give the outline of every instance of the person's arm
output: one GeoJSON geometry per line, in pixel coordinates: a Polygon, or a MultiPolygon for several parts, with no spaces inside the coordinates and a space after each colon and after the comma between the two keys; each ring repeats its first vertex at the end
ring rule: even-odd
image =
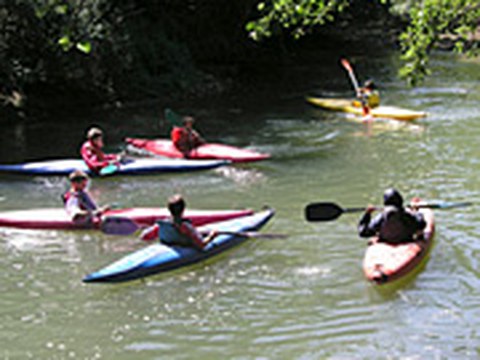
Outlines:
{"type": "Polygon", "coordinates": [[[182,223],[179,229],[180,233],[186,236],[191,239],[195,247],[200,250],[203,250],[208,243],[216,236],[216,232],[211,232],[204,238],[200,232],[198,232],[196,228],[189,222],[186,221],[182,223]]]}
{"type": "Polygon", "coordinates": [[[142,232],[140,235],[140,239],[144,241],[150,241],[155,240],[159,238],[159,230],[160,226],[157,224],[155,224],[151,226],[142,231],[142,232]]]}
{"type": "Polygon", "coordinates": [[[97,171],[102,168],[110,164],[108,163],[110,162],[103,160],[99,160],[98,156],[96,154],[90,146],[84,145],[81,150],[81,155],[84,161],[91,170],[97,171]]]}
{"type": "Polygon", "coordinates": [[[202,136],[195,130],[192,130],[192,135],[194,148],[195,147],[205,144],[206,142],[202,136]]]}
{"type": "Polygon", "coordinates": [[[364,214],[360,220],[358,226],[358,233],[360,237],[370,237],[376,235],[381,224],[383,218],[380,214],[376,216],[372,221],[371,214],[376,210],[374,206],[369,205],[366,210],[364,214]]]}
{"type": "Polygon", "coordinates": [[[416,226],[417,232],[421,231],[427,226],[426,221],[422,213],[418,211],[419,207],[418,205],[421,204],[421,200],[416,197],[411,200],[411,210],[407,210],[412,216],[414,219],[416,226]]]}
{"type": "Polygon", "coordinates": [[[414,216],[417,232],[422,231],[426,226],[426,221],[422,213],[420,212],[414,212],[416,213],[412,213],[413,218],[414,216]]]}

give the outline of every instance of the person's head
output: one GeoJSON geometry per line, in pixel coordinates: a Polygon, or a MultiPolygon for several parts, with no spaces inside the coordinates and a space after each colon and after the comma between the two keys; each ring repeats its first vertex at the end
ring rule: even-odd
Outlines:
{"type": "Polygon", "coordinates": [[[195,121],[193,117],[191,116],[185,116],[183,119],[183,123],[185,127],[190,128],[192,128],[195,121]]]}
{"type": "Polygon", "coordinates": [[[103,143],[103,132],[100,128],[96,127],[93,127],[89,129],[87,133],[87,139],[91,141],[95,146],[102,148],[104,144],[103,143]]]}
{"type": "Polygon", "coordinates": [[[69,174],[69,177],[70,183],[73,189],[77,191],[80,190],[84,190],[88,183],[88,175],[84,172],[80,170],[76,170],[69,174]]]}
{"type": "Polygon", "coordinates": [[[376,89],[376,86],[373,80],[370,79],[366,81],[365,80],[364,87],[365,88],[372,91],[376,89]]]}
{"type": "Polygon", "coordinates": [[[384,193],[384,205],[387,206],[393,206],[399,208],[403,207],[403,198],[401,194],[395,189],[393,188],[388,188],[384,193]]]}
{"type": "Polygon", "coordinates": [[[185,201],[181,195],[177,194],[175,195],[174,195],[168,199],[168,208],[173,217],[181,217],[186,206],[186,205],[185,201]]]}

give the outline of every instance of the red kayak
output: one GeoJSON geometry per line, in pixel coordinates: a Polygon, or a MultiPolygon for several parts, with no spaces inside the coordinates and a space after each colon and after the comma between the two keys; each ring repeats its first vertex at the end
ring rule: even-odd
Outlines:
{"type": "MultiPolygon", "coordinates": [[[[29,229],[43,229],[72,230],[85,228],[72,222],[63,208],[47,208],[4,212],[0,212],[0,226],[29,229]]],[[[169,216],[169,211],[165,208],[129,208],[127,209],[117,209],[106,212],[104,216],[114,216],[128,218],[132,220],[140,226],[146,226],[151,225],[158,220],[164,219],[169,216]]],[[[185,212],[185,218],[190,219],[195,226],[198,226],[214,222],[222,221],[253,214],[253,211],[248,209],[244,210],[187,210],[185,212]]]]}
{"type": "Polygon", "coordinates": [[[429,252],[433,242],[434,228],[434,218],[432,209],[423,208],[418,210],[423,214],[427,224],[421,236],[417,239],[410,242],[399,244],[391,244],[383,242],[379,242],[377,238],[371,239],[365,254],[363,264],[364,273],[367,279],[379,285],[392,282],[406,276],[422,265],[429,252]]]}
{"type": "MultiPolygon", "coordinates": [[[[270,154],[263,154],[254,151],[216,143],[211,143],[202,145],[195,149],[188,155],[190,159],[204,160],[209,159],[229,160],[233,162],[251,162],[263,160],[269,158],[270,154]]],[[[184,156],[173,144],[171,140],[167,139],[158,139],[154,140],[133,138],[126,138],[125,141],[129,144],[136,148],[148,151],[153,154],[171,158],[183,158],[184,156]]]]}

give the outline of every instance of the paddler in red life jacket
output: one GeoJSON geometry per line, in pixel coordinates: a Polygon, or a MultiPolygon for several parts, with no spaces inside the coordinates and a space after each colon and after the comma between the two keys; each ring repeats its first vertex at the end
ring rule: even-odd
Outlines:
{"type": "Polygon", "coordinates": [[[175,126],[174,127],[171,132],[171,139],[175,147],[183,154],[185,158],[188,158],[192,150],[206,143],[204,139],[200,136],[198,132],[193,129],[194,118],[190,116],[186,116],[183,120],[183,127],[175,126]]]}
{"type": "Polygon", "coordinates": [[[376,208],[371,205],[368,206],[365,213],[358,224],[358,232],[360,237],[367,237],[378,236],[379,241],[395,244],[409,242],[413,241],[418,234],[425,228],[426,222],[422,214],[416,211],[415,204],[419,199],[414,199],[411,210],[403,208],[403,199],[400,193],[396,190],[392,188],[386,190],[384,194],[384,208],[382,212],[371,219],[371,214],[376,208]]]}
{"type": "Polygon", "coordinates": [[[201,250],[205,248],[205,246],[217,236],[217,232],[211,231],[207,236],[203,237],[201,233],[193,226],[189,220],[183,218],[183,213],[186,207],[186,203],[181,195],[173,195],[168,201],[168,208],[171,214],[171,218],[166,221],[162,221],[144,230],[140,236],[141,240],[148,241],[160,238],[161,242],[168,245],[172,245],[188,247],[192,247],[201,250]]]}
{"type": "Polygon", "coordinates": [[[114,154],[105,154],[102,149],[104,147],[103,138],[103,131],[97,127],[93,127],[88,130],[87,135],[87,141],[82,145],[81,150],[81,155],[87,166],[93,171],[98,174],[101,169],[111,164],[118,164],[121,159],[121,156],[114,154]]]}
{"type": "Polygon", "coordinates": [[[361,103],[362,108],[364,117],[370,115],[370,110],[380,105],[380,96],[375,84],[374,84],[373,80],[367,80],[363,87],[359,88],[357,95],[361,103]]]}
{"type": "Polygon", "coordinates": [[[92,226],[100,223],[102,214],[109,209],[108,207],[98,208],[98,207],[86,190],[88,183],[88,175],[82,171],[76,170],[69,175],[70,185],[70,189],[65,194],[61,195],[64,202],[65,209],[68,214],[75,223],[87,226],[92,226]]]}

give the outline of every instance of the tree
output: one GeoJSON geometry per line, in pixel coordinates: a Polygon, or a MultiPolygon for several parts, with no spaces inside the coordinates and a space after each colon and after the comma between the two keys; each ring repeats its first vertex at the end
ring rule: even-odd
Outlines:
{"type": "MultiPolygon", "coordinates": [[[[476,32],[480,22],[480,4],[478,0],[376,0],[387,7],[393,16],[403,19],[406,25],[399,37],[400,44],[404,65],[400,70],[400,75],[413,85],[423,80],[425,76],[429,74],[428,61],[430,52],[440,40],[448,39],[453,45],[452,49],[457,52],[472,55],[478,54],[477,43],[479,36],[476,32]]],[[[280,32],[286,32],[297,38],[304,35],[316,27],[335,20],[339,13],[346,10],[356,0],[268,0],[258,3],[257,8],[260,17],[246,24],[246,29],[252,39],[259,41],[266,37],[274,36],[280,32]]]]}

